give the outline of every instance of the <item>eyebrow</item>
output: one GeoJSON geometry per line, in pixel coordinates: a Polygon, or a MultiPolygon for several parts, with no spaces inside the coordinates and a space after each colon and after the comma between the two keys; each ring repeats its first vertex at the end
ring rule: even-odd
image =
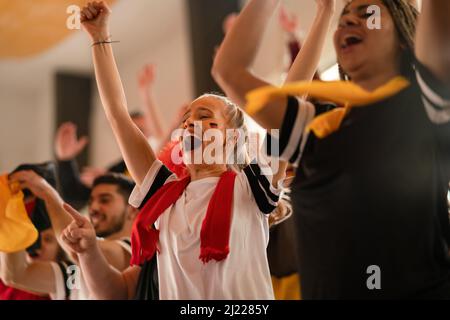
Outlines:
{"type": "MultiPolygon", "coordinates": [[[[368,4],[362,4],[364,5],[359,5],[356,9],[356,10],[359,14],[361,11],[366,11],[367,9],[370,5],[368,4]]],[[[349,3],[344,9],[341,15],[341,17],[350,13],[350,10],[347,8],[351,5],[349,3]]]]}
{"type": "Polygon", "coordinates": [[[200,107],[199,106],[198,111],[206,111],[212,113],[210,114],[214,113],[209,109],[205,107],[200,107]]]}

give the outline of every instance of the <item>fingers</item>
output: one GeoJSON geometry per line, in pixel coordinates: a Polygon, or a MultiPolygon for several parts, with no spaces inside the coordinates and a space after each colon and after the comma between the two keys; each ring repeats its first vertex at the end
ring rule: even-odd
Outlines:
{"type": "Polygon", "coordinates": [[[59,131],[66,132],[71,131],[75,131],[76,129],[76,125],[72,122],[65,122],[59,127],[59,131]]]}
{"type": "Polygon", "coordinates": [[[30,187],[28,183],[29,178],[30,179],[31,175],[29,171],[20,171],[15,173],[14,173],[9,176],[9,182],[12,193],[14,194],[22,190],[26,189],[30,189],[30,187]]]}
{"type": "Polygon", "coordinates": [[[88,20],[87,19],[87,18],[83,11],[81,11],[80,14],[80,22],[82,22],[82,23],[88,20]]]}
{"type": "Polygon", "coordinates": [[[89,142],[88,137],[85,136],[81,138],[77,141],[77,127],[74,123],[70,122],[66,122],[61,125],[57,131],[56,142],[60,144],[77,144],[77,148],[76,146],[77,151],[81,151],[87,144],[89,142]]]}
{"type": "Polygon", "coordinates": [[[98,17],[96,16],[100,13],[99,12],[93,5],[89,5],[91,6],[87,6],[89,7],[87,8],[89,12],[90,12],[93,17],[98,17]]]}
{"type": "Polygon", "coordinates": [[[64,243],[73,251],[77,253],[82,253],[82,249],[80,245],[80,240],[73,237],[72,237],[68,231],[64,230],[61,235],[61,238],[64,243]]]}
{"type": "Polygon", "coordinates": [[[90,2],[82,9],[80,14],[81,20],[82,22],[91,20],[95,20],[101,13],[109,14],[111,11],[107,4],[103,1],[98,2],[94,1],[95,2],[90,2]]]}
{"type": "Polygon", "coordinates": [[[64,230],[65,232],[64,234],[69,241],[73,243],[74,243],[84,238],[85,239],[90,238],[92,235],[91,230],[83,228],[77,225],[78,224],[74,221],[64,230]]]}
{"type": "Polygon", "coordinates": [[[75,124],[71,122],[64,122],[59,128],[57,132],[57,139],[62,139],[76,135],[76,132],[77,128],[75,124]]]}
{"type": "Polygon", "coordinates": [[[78,228],[71,231],[70,234],[73,239],[77,239],[79,240],[83,239],[87,239],[91,237],[92,236],[90,230],[85,229],[81,228],[78,228]]]}
{"type": "Polygon", "coordinates": [[[28,175],[26,171],[20,171],[13,173],[9,175],[9,180],[11,183],[14,182],[19,182],[25,180],[28,175]]]}
{"type": "Polygon", "coordinates": [[[30,170],[22,170],[24,171],[19,171],[9,175],[9,179],[10,183],[12,183],[16,182],[21,184],[25,184],[37,176],[37,175],[34,171],[30,170]]]}
{"type": "Polygon", "coordinates": [[[93,4],[92,2],[89,2],[82,10],[80,15],[84,16],[86,19],[87,20],[91,20],[95,19],[98,15],[100,10],[96,9],[93,4]]]}
{"type": "Polygon", "coordinates": [[[84,149],[89,142],[89,138],[86,136],[84,136],[80,138],[77,145],[77,151],[80,152],[84,149]]]}
{"type": "Polygon", "coordinates": [[[84,226],[87,222],[88,223],[90,222],[84,217],[81,214],[68,204],[64,202],[63,206],[64,210],[72,217],[76,224],[80,227],[84,226]]]}
{"type": "Polygon", "coordinates": [[[86,18],[88,20],[92,20],[94,16],[93,15],[89,9],[89,7],[84,7],[82,10],[81,14],[83,14],[86,18]]]}
{"type": "Polygon", "coordinates": [[[92,2],[93,7],[102,12],[107,13],[111,13],[111,10],[105,1],[96,1],[92,2]]]}
{"type": "Polygon", "coordinates": [[[79,237],[75,237],[71,234],[76,230],[80,230],[78,229],[74,229],[71,231],[69,225],[62,233],[62,238],[66,243],[71,244],[77,244],[80,240],[80,238],[79,237]]]}
{"type": "MultiPolygon", "coordinates": [[[[73,220],[61,233],[61,238],[64,243],[74,251],[78,253],[82,253],[91,248],[96,242],[96,235],[94,229],[89,227],[88,225],[82,226],[81,227],[77,220],[73,220]]],[[[69,208],[71,214],[79,214],[74,210],[69,208]]]]}

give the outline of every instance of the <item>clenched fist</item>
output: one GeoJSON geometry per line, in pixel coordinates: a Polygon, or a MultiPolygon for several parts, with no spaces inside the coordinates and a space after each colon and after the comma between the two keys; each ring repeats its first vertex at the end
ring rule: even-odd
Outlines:
{"type": "Polygon", "coordinates": [[[102,41],[106,41],[110,37],[109,30],[109,17],[112,11],[104,1],[95,2],[89,2],[81,11],[80,15],[81,19],[82,27],[87,33],[90,37],[93,42],[102,41]]]}

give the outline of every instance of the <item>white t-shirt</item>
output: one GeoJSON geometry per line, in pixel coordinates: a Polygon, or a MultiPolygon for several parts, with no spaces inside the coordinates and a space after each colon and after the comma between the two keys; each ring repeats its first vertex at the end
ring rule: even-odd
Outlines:
{"type": "MultiPolygon", "coordinates": [[[[219,262],[213,260],[204,265],[200,259],[200,232],[209,202],[219,178],[213,177],[191,182],[176,203],[167,209],[154,224],[160,232],[159,239],[158,270],[160,300],[197,300],[206,299],[223,300],[236,299],[255,300],[274,299],[274,297],[266,251],[269,239],[268,217],[263,213],[270,213],[276,207],[280,191],[273,188],[267,178],[254,172],[259,170],[258,165],[253,165],[237,175],[234,188],[233,214],[229,244],[230,252],[226,259],[219,262]]],[[[163,184],[177,179],[160,161],[155,161],[141,186],[136,186],[130,197],[130,204],[136,207],[142,207],[144,200],[148,200],[163,184]]]]}

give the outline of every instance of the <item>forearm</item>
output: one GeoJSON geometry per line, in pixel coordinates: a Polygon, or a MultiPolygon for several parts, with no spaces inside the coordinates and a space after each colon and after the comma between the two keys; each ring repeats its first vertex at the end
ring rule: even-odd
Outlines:
{"type": "Polygon", "coordinates": [[[213,76],[230,97],[241,105],[245,102],[245,94],[249,91],[267,84],[261,80],[254,77],[250,72],[250,68],[256,56],[269,20],[276,8],[279,1],[275,0],[252,0],[243,10],[238,17],[232,28],[227,34],[216,56],[212,71],[213,76]]]}
{"type": "Polygon", "coordinates": [[[95,45],[92,50],[97,82],[103,106],[107,117],[112,127],[113,131],[131,175],[137,184],[141,184],[148,170],[155,159],[154,154],[145,137],[133,122],[128,113],[125,96],[117,67],[114,58],[111,44],[95,45]]]}
{"type": "Polygon", "coordinates": [[[227,34],[220,48],[215,60],[216,67],[222,70],[227,70],[231,72],[237,68],[248,69],[252,64],[257,52],[269,20],[276,8],[278,1],[274,0],[252,0],[243,10],[239,15],[233,27],[227,34]]]}
{"type": "Polygon", "coordinates": [[[446,0],[428,0],[423,2],[422,7],[422,11],[419,17],[416,36],[416,55],[420,62],[424,64],[440,80],[450,84],[450,37],[449,33],[450,27],[450,20],[448,16],[450,9],[450,1],[446,0]]]}
{"type": "Polygon", "coordinates": [[[20,289],[45,294],[52,294],[55,290],[55,285],[53,271],[50,262],[34,263],[30,264],[27,260],[25,251],[14,253],[0,253],[0,277],[6,285],[20,289]]]}
{"type": "Polygon", "coordinates": [[[64,202],[56,191],[56,190],[48,188],[45,193],[45,197],[42,199],[44,200],[49,217],[58,242],[67,252],[70,252],[64,242],[61,238],[62,231],[70,224],[72,220],[70,216],[63,208],[63,204],[64,202]]]}
{"type": "Polygon", "coordinates": [[[121,272],[120,272],[109,265],[103,254],[97,245],[88,253],[79,254],[79,260],[83,275],[89,290],[95,299],[104,300],[124,300],[128,298],[128,290],[127,283],[121,272]]]}
{"type": "Polygon", "coordinates": [[[0,253],[0,277],[4,283],[11,286],[15,283],[17,283],[23,274],[26,268],[26,263],[25,252],[21,252],[15,253],[10,254],[4,253],[0,253]]]}
{"type": "Polygon", "coordinates": [[[75,160],[73,159],[71,160],[65,160],[67,161],[58,160],[57,165],[57,172],[60,185],[61,196],[62,196],[64,200],[77,209],[81,209],[81,207],[85,206],[89,198],[90,193],[90,189],[83,184],[80,179],[80,174],[75,160]]]}
{"type": "Polygon", "coordinates": [[[291,68],[286,79],[286,83],[298,81],[309,81],[313,79],[315,73],[316,73],[324,45],[331,23],[334,11],[332,8],[318,8],[318,9],[315,19],[306,39],[302,46],[300,51],[291,68]]]}
{"type": "Polygon", "coordinates": [[[71,217],[67,214],[63,208],[63,204],[64,202],[57,192],[53,189],[46,190],[46,194],[43,199],[45,203],[48,214],[51,221],[52,227],[58,238],[62,231],[62,230],[66,228],[68,224],[72,221],[71,217]]]}
{"type": "Polygon", "coordinates": [[[156,104],[152,93],[148,90],[142,88],[140,94],[141,94],[141,98],[145,108],[144,112],[146,121],[150,130],[150,134],[158,139],[163,139],[165,132],[163,126],[163,119],[160,110],[156,104]]]}

